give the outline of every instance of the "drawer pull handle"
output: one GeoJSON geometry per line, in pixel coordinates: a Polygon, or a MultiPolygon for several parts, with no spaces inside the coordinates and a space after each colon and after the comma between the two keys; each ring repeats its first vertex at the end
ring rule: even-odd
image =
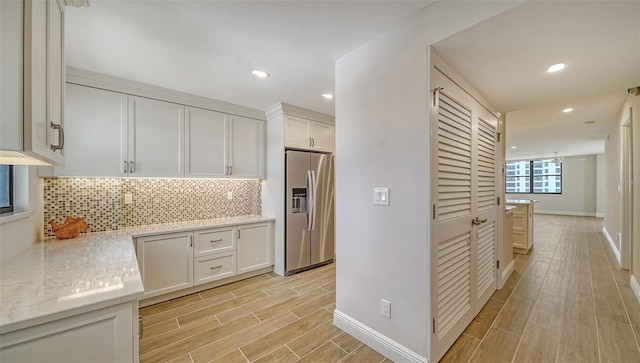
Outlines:
{"type": "Polygon", "coordinates": [[[214,240],[211,240],[210,243],[214,243],[223,241],[223,239],[218,239],[214,240]]]}
{"type": "Polygon", "coordinates": [[[219,266],[211,267],[209,268],[212,270],[218,269],[223,267],[222,266],[222,265],[217,265],[219,266]]]}

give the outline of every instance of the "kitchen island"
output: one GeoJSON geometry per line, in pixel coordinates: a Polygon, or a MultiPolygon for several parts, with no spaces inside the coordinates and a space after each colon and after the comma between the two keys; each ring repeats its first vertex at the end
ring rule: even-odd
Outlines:
{"type": "Polygon", "coordinates": [[[506,206],[514,206],[516,207],[513,213],[513,248],[515,253],[527,254],[530,249],[533,248],[534,241],[533,236],[534,227],[533,223],[534,205],[538,200],[522,199],[506,199],[506,206]]]}
{"type": "Polygon", "coordinates": [[[263,216],[242,216],[235,217],[131,227],[116,231],[86,234],[73,239],[61,240],[48,239],[36,244],[0,265],[0,360],[4,362],[18,361],[138,361],[138,300],[144,296],[144,289],[133,241],[137,238],[171,232],[192,231],[222,226],[252,224],[274,220],[263,216]]]}

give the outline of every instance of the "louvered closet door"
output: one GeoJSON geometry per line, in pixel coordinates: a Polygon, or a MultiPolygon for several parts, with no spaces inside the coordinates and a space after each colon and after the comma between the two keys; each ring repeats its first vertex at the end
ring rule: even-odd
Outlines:
{"type": "Polygon", "coordinates": [[[432,127],[432,197],[433,205],[431,227],[431,308],[432,315],[431,362],[440,359],[473,319],[496,288],[495,265],[496,203],[495,127],[497,123],[479,124],[479,116],[488,117],[478,111],[479,106],[476,101],[440,73],[432,79],[432,85],[439,90],[434,93],[434,121],[432,127]],[[471,220],[476,217],[487,218],[486,222],[478,226],[473,226],[471,220]]]}

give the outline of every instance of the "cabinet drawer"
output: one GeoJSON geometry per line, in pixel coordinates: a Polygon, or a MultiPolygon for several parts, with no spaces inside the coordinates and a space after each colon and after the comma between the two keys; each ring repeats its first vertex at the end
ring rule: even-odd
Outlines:
{"type": "Polygon", "coordinates": [[[524,232],[514,231],[512,235],[513,237],[513,247],[525,249],[528,249],[527,233],[524,232]]]}
{"type": "Polygon", "coordinates": [[[195,285],[217,280],[236,275],[236,255],[234,251],[226,253],[196,258],[195,269],[195,285]]]}
{"type": "Polygon", "coordinates": [[[225,252],[234,251],[236,248],[235,233],[235,228],[231,227],[229,228],[225,228],[197,231],[194,232],[195,237],[194,256],[198,257],[225,252]]]}

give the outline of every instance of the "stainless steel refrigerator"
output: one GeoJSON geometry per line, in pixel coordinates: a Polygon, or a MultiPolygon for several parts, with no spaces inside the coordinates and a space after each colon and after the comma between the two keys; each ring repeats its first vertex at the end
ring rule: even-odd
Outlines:
{"type": "Polygon", "coordinates": [[[286,166],[286,187],[285,256],[285,274],[288,275],[320,265],[332,263],[334,256],[334,174],[333,155],[289,150],[285,152],[286,166]]]}

